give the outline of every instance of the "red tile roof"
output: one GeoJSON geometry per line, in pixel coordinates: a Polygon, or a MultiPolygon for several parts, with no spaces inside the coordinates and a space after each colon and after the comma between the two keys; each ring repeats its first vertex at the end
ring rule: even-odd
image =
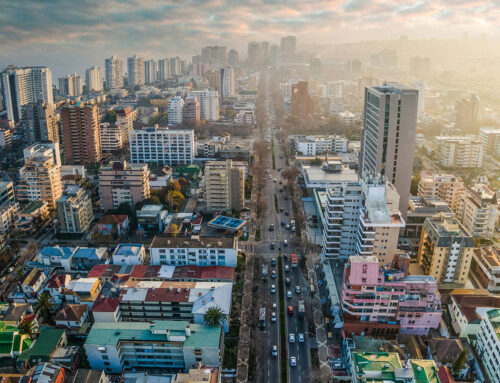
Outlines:
{"type": "Polygon", "coordinates": [[[89,272],[87,276],[89,278],[98,278],[102,276],[108,269],[109,264],[97,264],[99,265],[94,265],[89,272]]]}
{"type": "Polygon", "coordinates": [[[48,288],[59,288],[59,289],[64,286],[65,282],[66,275],[64,274],[56,274],[52,276],[47,285],[48,288]]]}
{"type": "Polygon", "coordinates": [[[189,290],[183,289],[177,289],[173,288],[171,291],[169,288],[154,288],[152,289],[148,289],[146,296],[146,301],[153,302],[188,302],[190,293],[189,290]]]}
{"type": "Polygon", "coordinates": [[[172,276],[172,279],[223,279],[232,280],[234,276],[234,268],[226,266],[200,266],[190,265],[188,266],[178,266],[176,267],[172,276]]]}
{"type": "Polygon", "coordinates": [[[99,220],[98,224],[107,224],[105,225],[114,224],[119,224],[125,221],[128,217],[127,215],[106,214],[99,220]]]}
{"type": "Polygon", "coordinates": [[[138,265],[137,265],[135,265],[132,270],[131,275],[130,273],[130,278],[135,279],[144,279],[155,278],[158,276],[161,266],[138,265]]]}
{"type": "Polygon", "coordinates": [[[468,294],[454,294],[453,297],[456,301],[464,315],[469,323],[477,319],[481,319],[477,313],[476,310],[477,307],[485,307],[500,308],[500,297],[496,296],[483,295],[477,294],[472,295],[468,294]]]}
{"type": "Polygon", "coordinates": [[[440,366],[438,370],[438,377],[440,381],[440,383],[455,383],[455,381],[448,367],[444,366],[440,366]]]}
{"type": "Polygon", "coordinates": [[[92,312],[112,312],[116,311],[117,308],[121,299],[122,298],[110,298],[99,296],[95,301],[92,308],[92,312]]]}
{"type": "Polygon", "coordinates": [[[59,311],[58,311],[54,318],[55,321],[80,321],[87,311],[88,307],[84,304],[67,304],[59,311]]]}

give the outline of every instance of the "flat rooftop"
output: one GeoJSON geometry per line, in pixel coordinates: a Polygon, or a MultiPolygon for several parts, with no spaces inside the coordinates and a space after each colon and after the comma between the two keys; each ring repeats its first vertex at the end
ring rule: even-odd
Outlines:
{"type": "Polygon", "coordinates": [[[233,249],[236,247],[236,238],[216,237],[190,237],[192,238],[184,237],[161,237],[157,236],[152,240],[151,248],[203,248],[210,247],[214,248],[233,249]]]}
{"type": "Polygon", "coordinates": [[[313,166],[304,165],[302,168],[303,174],[307,185],[319,184],[324,185],[337,183],[350,182],[358,182],[358,175],[355,169],[352,169],[347,166],[342,166],[341,171],[337,172],[332,172],[326,171],[320,166],[313,166]]]}

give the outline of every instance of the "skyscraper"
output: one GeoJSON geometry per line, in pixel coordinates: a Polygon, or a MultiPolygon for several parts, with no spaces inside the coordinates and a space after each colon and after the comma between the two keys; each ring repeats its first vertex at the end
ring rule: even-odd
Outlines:
{"type": "Polygon", "coordinates": [[[185,100],[182,113],[183,120],[183,124],[194,125],[198,124],[200,121],[200,105],[196,97],[190,99],[188,98],[185,100]]]}
{"type": "Polygon", "coordinates": [[[181,73],[181,61],[179,57],[169,58],[169,69],[170,77],[177,76],[179,76],[181,73]]]}
{"type": "Polygon", "coordinates": [[[99,92],[103,90],[103,73],[102,69],[95,66],[92,67],[86,70],[86,80],[87,92],[91,92],[95,91],[99,92]]]}
{"type": "Polygon", "coordinates": [[[49,68],[45,67],[28,67],[18,68],[14,66],[10,66],[0,73],[0,85],[4,107],[7,111],[8,119],[15,122],[20,122],[22,115],[22,107],[27,104],[32,102],[43,101],[47,103],[53,104],[52,81],[52,74],[49,68]]]}
{"type": "Polygon", "coordinates": [[[123,60],[117,56],[113,55],[105,60],[105,73],[106,89],[118,89],[123,87],[123,60]]]}
{"type": "Polygon", "coordinates": [[[260,43],[254,41],[249,43],[248,44],[248,59],[247,57],[248,66],[252,69],[257,69],[261,64],[262,60],[261,47],[260,43]]]}
{"type": "Polygon", "coordinates": [[[62,122],[62,133],[64,145],[65,163],[70,164],[89,165],[99,163],[101,158],[101,151],[98,109],[97,105],[86,104],[82,102],[71,102],[65,104],[62,108],[61,116],[62,122]]]}
{"type": "Polygon", "coordinates": [[[418,91],[399,83],[387,83],[382,86],[371,87],[365,89],[364,126],[362,134],[359,167],[359,175],[369,175],[373,176],[380,174],[388,179],[396,188],[400,196],[399,209],[405,220],[410,192],[410,185],[413,167],[413,158],[415,146],[416,129],[418,102],[418,91]]]}
{"type": "Polygon", "coordinates": [[[170,76],[170,62],[168,58],[164,58],[166,59],[160,59],[158,62],[158,80],[161,81],[166,81],[170,76]]]}
{"type": "Polygon", "coordinates": [[[292,87],[290,113],[297,116],[301,117],[305,117],[309,115],[313,112],[314,105],[313,104],[313,100],[310,96],[308,92],[308,81],[301,81],[297,84],[293,84],[292,87]]]}
{"type": "Polygon", "coordinates": [[[183,111],[184,101],[180,96],[178,96],[171,98],[168,102],[167,112],[168,116],[168,125],[177,125],[182,123],[182,115],[183,111]]]}
{"type": "Polygon", "coordinates": [[[76,97],[83,95],[83,85],[82,78],[75,73],[73,74],[69,74],[65,76],[58,79],[59,87],[59,94],[63,96],[76,97]]]}
{"type": "Polygon", "coordinates": [[[128,85],[130,86],[141,85],[145,84],[145,62],[144,58],[135,55],[127,59],[128,75],[128,85]]]}
{"type": "Polygon", "coordinates": [[[478,121],[479,99],[476,95],[472,95],[469,99],[464,98],[456,102],[455,106],[456,118],[455,127],[463,133],[466,134],[479,134],[478,121]]]}
{"type": "Polygon", "coordinates": [[[200,107],[200,119],[210,121],[215,121],[219,119],[219,99],[218,92],[211,90],[201,90],[199,91],[188,91],[187,94],[186,99],[192,99],[196,98],[198,100],[200,107]]]}
{"type": "Polygon", "coordinates": [[[157,79],[157,64],[156,60],[153,59],[145,61],[145,83],[148,84],[154,83],[157,79]]]}
{"type": "Polygon", "coordinates": [[[271,45],[269,55],[269,66],[270,64],[272,70],[277,70],[279,66],[279,51],[280,47],[277,45],[271,45]]]}
{"type": "Polygon", "coordinates": [[[22,107],[22,124],[25,136],[28,144],[32,144],[43,141],[59,142],[59,124],[54,112],[53,105],[40,100],[39,102],[30,103],[22,107]]]}
{"type": "Polygon", "coordinates": [[[280,49],[280,53],[283,54],[293,54],[295,53],[296,41],[296,37],[294,36],[286,36],[281,39],[280,49]]]}
{"type": "Polygon", "coordinates": [[[220,87],[221,91],[221,97],[233,97],[235,94],[235,76],[234,69],[230,67],[225,67],[220,70],[220,77],[221,83],[220,87]]]}
{"type": "Polygon", "coordinates": [[[234,67],[240,66],[239,65],[239,53],[235,49],[231,49],[228,54],[228,65],[234,67]]]}
{"type": "Polygon", "coordinates": [[[261,44],[261,50],[262,62],[265,66],[269,65],[269,56],[270,52],[269,47],[269,42],[265,41],[262,41],[261,44]]]}
{"type": "Polygon", "coordinates": [[[219,68],[227,64],[227,47],[221,46],[207,46],[202,49],[202,61],[209,64],[211,68],[219,68]]]}

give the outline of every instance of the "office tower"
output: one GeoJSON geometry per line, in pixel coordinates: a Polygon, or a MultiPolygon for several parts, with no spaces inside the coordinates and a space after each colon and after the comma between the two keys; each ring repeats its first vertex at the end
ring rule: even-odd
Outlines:
{"type": "Polygon", "coordinates": [[[36,144],[29,147],[24,150],[25,165],[19,171],[19,180],[17,192],[17,199],[22,202],[42,201],[47,202],[49,209],[56,210],[56,202],[62,194],[61,176],[60,171],[61,167],[60,162],[59,143],[52,143],[50,144],[36,144]]]}
{"type": "Polygon", "coordinates": [[[172,166],[179,165],[192,164],[194,157],[194,130],[161,128],[156,125],[152,127],[133,130],[130,136],[130,161],[133,163],[153,163],[172,166]]]}
{"type": "Polygon", "coordinates": [[[238,67],[240,63],[239,60],[239,54],[237,50],[233,49],[231,49],[228,53],[228,58],[227,62],[229,66],[234,67],[238,67]]]}
{"type": "Polygon", "coordinates": [[[209,161],[205,163],[204,182],[205,180],[205,198],[207,205],[207,210],[213,212],[229,212],[233,210],[240,211],[244,206],[245,201],[244,196],[244,173],[241,168],[233,166],[232,160],[229,159],[225,161],[209,161]]]}
{"type": "Polygon", "coordinates": [[[479,99],[476,95],[472,95],[469,99],[463,98],[457,101],[455,105],[456,120],[455,121],[455,128],[464,134],[478,134],[478,121],[479,103],[479,99]]]}
{"type": "Polygon", "coordinates": [[[26,104],[39,101],[43,101],[53,105],[52,78],[52,74],[49,68],[45,67],[28,67],[18,68],[14,66],[10,66],[0,73],[0,88],[4,107],[7,111],[8,119],[17,123],[21,121],[22,115],[22,107],[26,104]]]}
{"type": "Polygon", "coordinates": [[[158,80],[161,81],[167,81],[170,76],[170,60],[167,58],[163,59],[158,60],[158,80]]]}
{"type": "Polygon", "coordinates": [[[181,75],[181,61],[179,57],[174,57],[176,58],[170,58],[169,61],[169,69],[170,77],[177,76],[181,75]]]}
{"type": "Polygon", "coordinates": [[[103,73],[102,69],[95,66],[92,67],[86,70],[86,80],[87,92],[101,92],[103,89],[103,73]]]}
{"type": "Polygon", "coordinates": [[[216,69],[221,67],[227,65],[227,47],[219,46],[207,46],[202,49],[202,61],[209,64],[212,69],[216,69]]]}
{"type": "Polygon", "coordinates": [[[464,190],[464,183],[457,177],[451,174],[436,173],[432,173],[432,171],[423,171],[421,174],[421,178],[419,182],[417,195],[426,198],[438,198],[446,202],[453,211],[457,211],[460,198],[464,190]]]}
{"type": "Polygon", "coordinates": [[[439,136],[434,138],[435,150],[438,155],[439,162],[443,167],[456,168],[479,168],[482,166],[483,158],[482,141],[476,136],[439,136]]]}
{"type": "Polygon", "coordinates": [[[438,283],[452,283],[465,284],[468,278],[469,271],[474,249],[474,243],[473,239],[456,218],[442,214],[442,215],[426,219],[422,231],[417,258],[418,263],[426,275],[430,275],[434,277],[438,283]]]}
{"type": "Polygon", "coordinates": [[[247,63],[250,69],[251,69],[255,70],[259,68],[262,62],[262,58],[261,49],[260,43],[259,43],[255,41],[248,43],[248,52],[247,63]]]}
{"type": "Polygon", "coordinates": [[[364,126],[362,134],[359,165],[359,175],[364,176],[373,176],[380,174],[386,177],[389,182],[395,186],[400,196],[399,209],[405,220],[410,193],[410,186],[413,167],[413,160],[415,145],[418,98],[418,91],[398,83],[387,83],[383,86],[366,88],[365,93],[364,120],[364,126]]]}
{"type": "Polygon", "coordinates": [[[195,98],[187,99],[185,100],[182,113],[183,121],[182,119],[183,124],[187,124],[188,125],[192,124],[197,125],[200,121],[200,106],[198,101],[196,97],[195,98]]]}
{"type": "Polygon", "coordinates": [[[145,62],[144,58],[135,55],[127,59],[128,75],[128,85],[131,86],[141,85],[145,84],[145,62]]]}
{"type": "Polygon", "coordinates": [[[280,53],[283,54],[293,54],[295,53],[296,43],[296,37],[294,36],[288,36],[281,38],[280,49],[280,53]]]}
{"type": "Polygon", "coordinates": [[[118,89],[123,88],[123,60],[114,55],[109,58],[105,59],[105,73],[106,89],[118,89]]]}
{"type": "Polygon", "coordinates": [[[500,156],[500,128],[488,127],[481,127],[480,130],[479,137],[482,143],[483,155],[487,155],[500,156]]]}
{"type": "Polygon", "coordinates": [[[101,199],[101,207],[105,210],[116,209],[123,203],[128,203],[132,208],[137,203],[145,199],[150,197],[150,193],[149,178],[150,172],[147,164],[142,163],[138,164],[130,164],[125,161],[122,162],[116,161],[107,165],[103,165],[99,170],[99,191],[101,199]]]}
{"type": "Polygon", "coordinates": [[[233,67],[226,67],[221,69],[220,70],[220,75],[221,83],[220,87],[221,93],[221,97],[231,97],[235,96],[235,73],[233,67]]]}
{"type": "Polygon", "coordinates": [[[293,84],[292,87],[291,96],[290,113],[297,116],[302,117],[310,116],[313,112],[313,101],[308,92],[308,81],[301,81],[297,84],[293,84]]]}
{"type": "Polygon", "coordinates": [[[78,185],[68,185],[64,191],[62,196],[56,201],[57,209],[57,215],[60,232],[65,233],[86,233],[93,219],[93,214],[91,194],[87,189],[82,188],[78,185]]]}
{"type": "Polygon", "coordinates": [[[154,83],[157,79],[157,64],[156,60],[152,59],[150,60],[146,60],[145,63],[145,82],[146,84],[150,84],[154,83]]]}
{"type": "Polygon", "coordinates": [[[180,96],[176,96],[169,99],[167,108],[168,122],[169,125],[177,125],[182,123],[182,115],[184,103],[184,101],[180,96]]]}
{"type": "Polygon", "coordinates": [[[498,207],[498,203],[495,191],[485,184],[478,183],[470,187],[466,186],[461,196],[457,212],[457,219],[462,223],[465,228],[473,237],[491,239],[494,235],[496,222],[499,215],[498,207]]]}
{"type": "Polygon", "coordinates": [[[187,94],[186,99],[190,99],[197,98],[200,106],[200,119],[208,121],[215,121],[219,119],[219,97],[217,91],[209,90],[202,90],[198,91],[188,91],[187,94]]]}
{"type": "Polygon", "coordinates": [[[61,114],[62,126],[62,133],[64,145],[65,164],[91,165],[100,163],[101,157],[101,151],[99,127],[99,118],[97,105],[86,104],[82,102],[71,102],[65,104],[62,108],[61,114]]]}
{"type": "Polygon", "coordinates": [[[83,85],[82,78],[75,73],[73,74],[69,74],[64,77],[58,78],[59,88],[59,94],[63,96],[76,97],[83,95],[83,85]]]}
{"type": "Polygon", "coordinates": [[[269,65],[269,61],[270,47],[269,42],[265,41],[262,41],[261,44],[261,49],[262,61],[263,65],[267,66],[269,65]]]}
{"type": "Polygon", "coordinates": [[[39,100],[38,102],[30,103],[22,107],[22,124],[25,136],[28,144],[33,144],[42,141],[60,142],[59,131],[59,122],[55,114],[53,105],[39,100]]]}
{"type": "Polygon", "coordinates": [[[428,57],[410,57],[410,61],[409,65],[410,69],[410,74],[419,78],[424,78],[424,79],[428,77],[430,73],[430,58],[428,57]]]}
{"type": "Polygon", "coordinates": [[[372,55],[371,56],[371,66],[376,69],[395,69],[398,65],[398,52],[394,49],[386,49],[372,55]]]}

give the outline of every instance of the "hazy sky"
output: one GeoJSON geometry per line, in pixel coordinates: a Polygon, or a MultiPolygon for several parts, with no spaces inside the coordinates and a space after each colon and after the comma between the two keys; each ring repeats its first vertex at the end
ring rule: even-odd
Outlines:
{"type": "Polygon", "coordinates": [[[424,0],[420,1],[388,0],[381,1],[365,0],[165,0],[0,0],[0,67],[10,63],[18,65],[49,65],[56,76],[73,71],[81,72],[90,65],[103,66],[103,58],[115,54],[126,57],[136,53],[153,58],[169,57],[178,55],[189,58],[203,46],[212,43],[238,48],[241,56],[246,56],[246,43],[252,40],[278,42],[282,35],[295,34],[299,42],[338,43],[372,39],[394,39],[405,33],[411,38],[440,38],[459,37],[464,31],[473,34],[484,33],[498,37],[500,33],[500,0],[424,0]]]}

